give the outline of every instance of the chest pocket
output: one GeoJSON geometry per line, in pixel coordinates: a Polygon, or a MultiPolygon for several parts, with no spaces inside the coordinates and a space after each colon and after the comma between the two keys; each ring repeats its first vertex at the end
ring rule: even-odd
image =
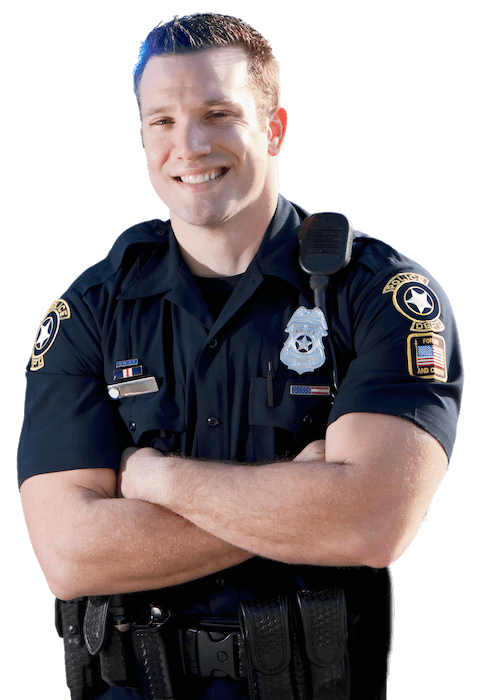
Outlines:
{"type": "Polygon", "coordinates": [[[176,385],[173,392],[164,382],[162,378],[158,378],[159,391],[122,399],[119,403],[119,413],[131,434],[134,444],[141,447],[150,446],[168,452],[173,452],[181,449],[182,436],[185,431],[184,408],[184,390],[182,385],[176,385]]]}
{"type": "MultiPolygon", "coordinates": [[[[267,379],[256,377],[250,379],[249,414],[250,428],[259,432],[258,427],[267,429],[271,428],[272,438],[275,442],[275,452],[279,456],[285,453],[287,457],[296,454],[311,441],[324,438],[332,403],[327,380],[322,376],[311,375],[311,384],[273,378],[273,406],[268,405],[268,396],[267,379]]],[[[270,431],[264,430],[267,439],[270,431]]]]}

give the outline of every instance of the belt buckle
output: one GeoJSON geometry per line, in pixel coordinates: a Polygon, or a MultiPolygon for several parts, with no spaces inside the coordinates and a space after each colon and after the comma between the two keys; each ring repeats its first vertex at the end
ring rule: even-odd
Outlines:
{"type": "Polygon", "coordinates": [[[202,677],[208,677],[212,675],[219,677],[226,675],[236,680],[241,679],[236,669],[236,646],[235,642],[238,635],[236,632],[231,632],[209,631],[201,629],[196,629],[197,639],[197,644],[199,668],[199,675],[202,677]]]}

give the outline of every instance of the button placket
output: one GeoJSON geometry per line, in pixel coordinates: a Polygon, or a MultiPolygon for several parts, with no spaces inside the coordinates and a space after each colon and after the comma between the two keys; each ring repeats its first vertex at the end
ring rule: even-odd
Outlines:
{"type": "Polygon", "coordinates": [[[200,451],[200,455],[209,458],[228,459],[230,454],[229,417],[229,411],[226,401],[227,388],[229,384],[227,346],[217,338],[216,349],[209,348],[209,342],[216,339],[212,338],[205,343],[197,364],[195,396],[198,407],[198,426],[196,432],[196,438],[200,451]]]}

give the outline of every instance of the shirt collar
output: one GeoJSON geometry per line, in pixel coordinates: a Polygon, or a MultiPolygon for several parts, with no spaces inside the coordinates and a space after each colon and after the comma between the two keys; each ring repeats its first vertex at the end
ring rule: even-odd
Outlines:
{"type": "Polygon", "coordinates": [[[306,274],[302,271],[299,262],[299,248],[298,233],[301,222],[308,214],[305,210],[289,201],[280,195],[276,211],[260,248],[252,263],[256,264],[263,275],[269,275],[278,277],[303,290],[310,289],[306,274]]]}
{"type": "MultiPolygon", "coordinates": [[[[252,275],[269,275],[279,277],[304,291],[309,288],[307,275],[302,272],[298,259],[299,244],[297,234],[302,219],[307,216],[307,212],[280,195],[276,211],[267,230],[260,248],[247,270],[252,275]]],[[[163,294],[170,290],[185,294],[187,290],[196,289],[194,279],[180,252],[177,241],[171,228],[169,232],[169,246],[167,253],[164,245],[156,246],[148,260],[136,276],[127,280],[118,297],[122,300],[142,298],[163,294]]]]}

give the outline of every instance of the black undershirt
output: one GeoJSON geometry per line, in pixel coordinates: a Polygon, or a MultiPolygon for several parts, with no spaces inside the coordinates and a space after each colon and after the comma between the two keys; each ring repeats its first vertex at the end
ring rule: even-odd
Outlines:
{"type": "Polygon", "coordinates": [[[230,277],[204,277],[194,276],[203,297],[214,319],[218,317],[236,286],[243,275],[241,274],[230,277]]]}

